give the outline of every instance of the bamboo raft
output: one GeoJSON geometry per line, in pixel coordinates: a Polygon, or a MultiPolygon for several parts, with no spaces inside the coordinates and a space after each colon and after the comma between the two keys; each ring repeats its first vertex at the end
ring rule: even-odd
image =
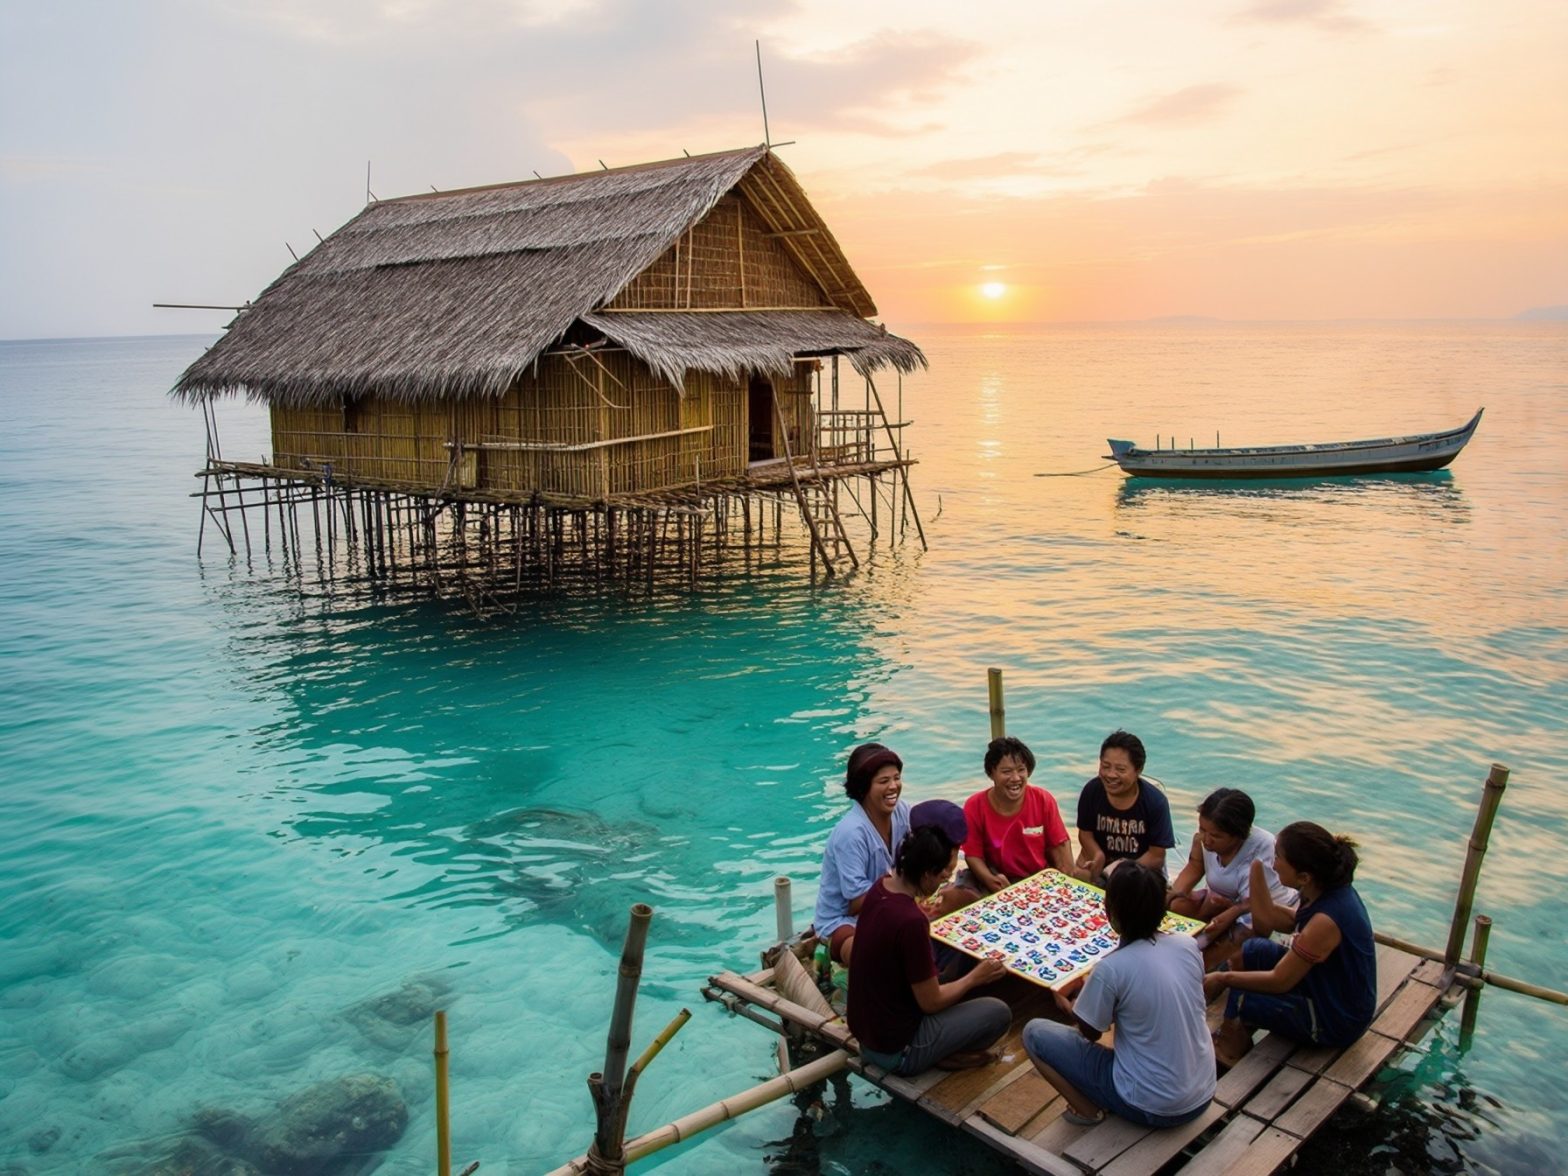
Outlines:
{"type": "MultiPolygon", "coordinates": [[[[857,1044],[840,1016],[825,1017],[778,992],[773,968],[743,976],[729,971],[711,977],[704,994],[735,1012],[785,1035],[804,1037],[845,1055],[845,1066],[868,1081],[943,1122],[961,1129],[1030,1172],[1054,1176],[1134,1176],[1155,1171],[1181,1157],[1181,1172],[1267,1175],[1289,1159],[1303,1142],[1404,1047],[1418,1040],[1464,993],[1454,969],[1383,943],[1378,950],[1378,1013],[1369,1031],[1345,1050],[1302,1046],[1274,1034],[1265,1035],[1220,1081],[1211,1106],[1195,1120],[1178,1128],[1151,1130],[1110,1115],[1094,1127],[1077,1127],[1060,1117],[1066,1102],[1036,1071],[1020,1044],[1023,1027],[1033,1017],[1055,1015],[1048,991],[1012,977],[986,991],[1007,1000],[1015,1013],[1011,1028],[1000,1044],[1001,1058],[990,1066],[955,1072],[933,1069],[907,1079],[860,1059],[857,1044]]],[[[1223,995],[1210,1006],[1210,1024],[1217,1026],[1224,1007],[1223,995]]]]}

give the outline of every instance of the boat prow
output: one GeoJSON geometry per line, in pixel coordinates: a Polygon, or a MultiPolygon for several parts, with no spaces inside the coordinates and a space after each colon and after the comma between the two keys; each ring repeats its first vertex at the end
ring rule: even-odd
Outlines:
{"type": "Polygon", "coordinates": [[[1280,446],[1167,449],[1144,450],[1127,440],[1108,439],[1109,457],[1129,476],[1184,478],[1281,478],[1419,472],[1444,468],[1456,458],[1473,435],[1485,410],[1481,407],[1467,423],[1452,430],[1398,437],[1355,441],[1280,446]]]}

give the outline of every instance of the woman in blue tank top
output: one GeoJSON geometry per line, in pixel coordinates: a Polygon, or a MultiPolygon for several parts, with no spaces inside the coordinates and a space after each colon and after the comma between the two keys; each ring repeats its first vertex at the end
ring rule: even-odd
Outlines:
{"type": "Polygon", "coordinates": [[[1282,884],[1300,891],[1301,905],[1294,911],[1275,904],[1262,877],[1262,862],[1253,862],[1250,895],[1255,932],[1295,929],[1289,947],[1261,937],[1245,942],[1239,970],[1213,972],[1204,980],[1207,998],[1229,989],[1225,1018],[1217,1039],[1216,1055],[1221,1064],[1232,1065],[1249,1050],[1256,1029],[1271,1030],[1303,1043],[1343,1047],[1361,1036],[1372,1021],[1376,1004],[1375,943],[1365,906],[1351,883],[1358,860],[1353,841],[1309,822],[1296,822],[1277,835],[1275,868],[1282,884]]]}

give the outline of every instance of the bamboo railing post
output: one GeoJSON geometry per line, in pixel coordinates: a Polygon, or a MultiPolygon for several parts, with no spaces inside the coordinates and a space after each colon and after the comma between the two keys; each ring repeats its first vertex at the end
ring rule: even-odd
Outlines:
{"type": "Polygon", "coordinates": [[[437,1176],[450,1176],[451,1160],[449,1114],[449,1089],[447,1027],[445,1011],[437,1010],[434,1016],[435,1043],[434,1047],[437,1151],[437,1176]]]}
{"type": "Polygon", "coordinates": [[[1444,957],[1445,965],[1451,969],[1458,963],[1471,913],[1476,889],[1492,826],[1509,778],[1509,768],[1494,762],[1489,773],[1469,844],[1444,957]]]}
{"type": "Polygon", "coordinates": [[[631,906],[629,923],[620,964],[617,991],[607,1038],[606,1056],[603,1071],[589,1075],[588,1082],[595,1107],[597,1125],[594,1143],[589,1154],[592,1171],[602,1173],[624,1173],[623,1133],[625,1118],[621,1107],[634,1008],[652,910],[647,904],[638,903],[631,906]]]}
{"type": "Polygon", "coordinates": [[[774,890],[777,938],[780,943],[786,942],[793,937],[793,929],[791,903],[791,879],[787,876],[775,877],[774,890]]]}
{"type": "Polygon", "coordinates": [[[996,739],[1006,735],[1003,683],[1003,671],[997,668],[991,668],[987,670],[988,678],[989,705],[991,738],[996,739]]]}
{"type": "MultiPolygon", "coordinates": [[[[1475,966],[1477,976],[1483,972],[1492,919],[1485,915],[1476,915],[1474,921],[1474,933],[1472,938],[1469,960],[1475,966]]],[[[1459,1043],[1461,1049],[1467,1049],[1473,1036],[1482,992],[1479,987],[1467,991],[1461,1018],[1459,1043]]]]}

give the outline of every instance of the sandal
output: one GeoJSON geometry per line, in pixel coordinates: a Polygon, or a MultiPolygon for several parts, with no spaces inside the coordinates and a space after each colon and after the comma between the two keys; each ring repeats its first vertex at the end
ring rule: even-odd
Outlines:
{"type": "Polygon", "coordinates": [[[1096,1125],[1104,1121],[1107,1113],[1102,1109],[1092,1116],[1081,1115],[1069,1107],[1062,1111],[1061,1118],[1074,1126],[1088,1127],[1096,1125]]]}

